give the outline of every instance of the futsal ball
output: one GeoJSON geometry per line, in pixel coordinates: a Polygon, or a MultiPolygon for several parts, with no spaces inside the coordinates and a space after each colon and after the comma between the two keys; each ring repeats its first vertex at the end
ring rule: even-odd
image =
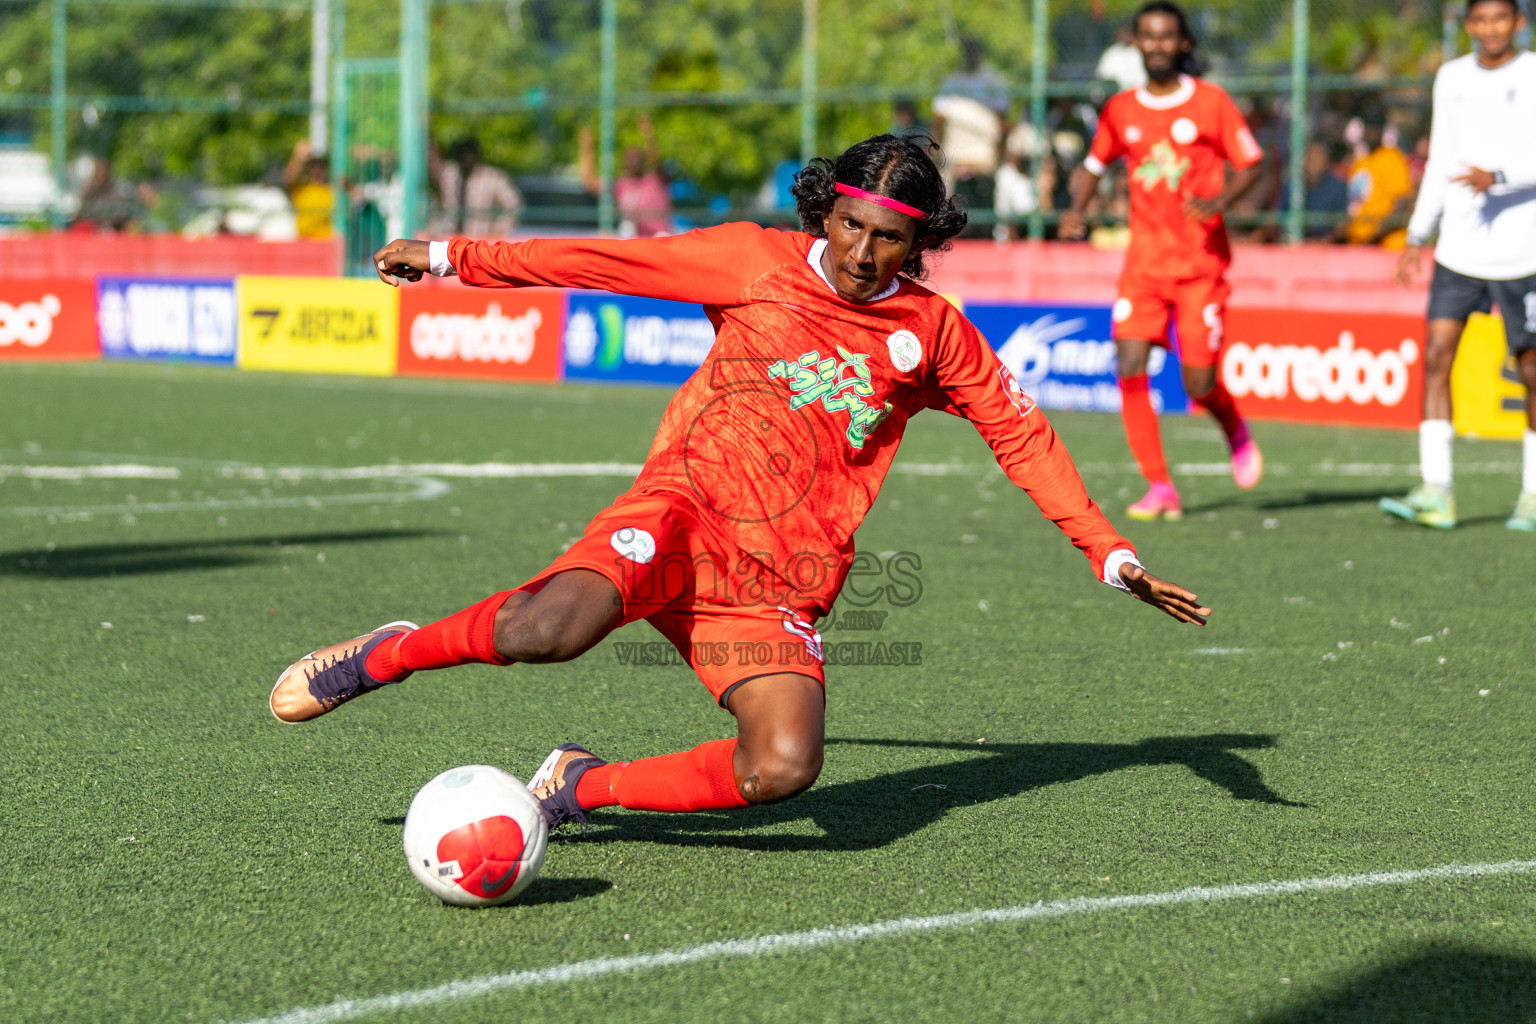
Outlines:
{"type": "Polygon", "coordinates": [[[548,830],[537,801],[521,781],[503,770],[487,765],[468,765],[445,771],[424,785],[409,805],[404,828],[404,851],[413,875],[431,892],[447,903],[463,906],[490,906],[508,903],[525,890],[539,872],[547,846],[548,830]]]}

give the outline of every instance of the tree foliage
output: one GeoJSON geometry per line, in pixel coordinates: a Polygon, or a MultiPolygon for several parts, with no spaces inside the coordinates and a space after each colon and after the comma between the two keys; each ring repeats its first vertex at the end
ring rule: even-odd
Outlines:
{"type": "MultiPolygon", "coordinates": [[[[303,113],[253,109],[252,101],[306,102],[309,90],[310,14],[307,8],[251,9],[81,3],[69,7],[68,92],[74,97],[111,96],[145,104],[186,97],[235,102],[235,110],[195,112],[71,110],[69,150],[110,156],[119,173],[134,177],[192,177],[218,184],[270,178],[308,127],[303,113]]],[[[490,0],[434,4],[431,15],[432,135],[443,146],[473,135],[490,162],[521,174],[575,163],[577,131],[596,127],[600,74],[600,0],[490,0]],[[520,101],[525,109],[506,110],[506,100],[520,101]]],[[[962,39],[979,39],[989,63],[1018,85],[1028,80],[1031,0],[820,0],[818,76],[821,89],[893,88],[922,102],[959,65],[962,39]]],[[[801,79],[801,0],[619,0],[617,86],[621,99],[637,93],[795,90],[801,79]]],[[[768,176],[776,162],[799,154],[800,112],[792,101],[651,107],[660,149],[679,171],[709,191],[742,199],[768,176]]],[[[1439,49],[1439,6],[1429,0],[1313,0],[1313,67],[1332,73],[1397,74],[1431,71],[1439,49]]],[[[1290,0],[1204,0],[1187,4],[1219,70],[1260,73],[1282,70],[1290,61],[1290,0]]],[[[44,0],[33,5],[0,7],[0,98],[47,94],[51,5],[44,0]]],[[[344,2],[348,56],[392,56],[398,47],[399,4],[372,5],[344,2]]],[[[818,111],[820,148],[831,152],[891,124],[888,101],[824,103],[818,111]]],[[[617,129],[620,148],[641,143],[633,103],[620,108],[617,129]]],[[[1051,0],[1053,18],[1093,18],[1092,0],[1051,0]]],[[[1128,18],[1139,0],[1108,0],[1110,30],[1128,18]]],[[[36,144],[46,147],[47,112],[30,114],[36,144]]]]}

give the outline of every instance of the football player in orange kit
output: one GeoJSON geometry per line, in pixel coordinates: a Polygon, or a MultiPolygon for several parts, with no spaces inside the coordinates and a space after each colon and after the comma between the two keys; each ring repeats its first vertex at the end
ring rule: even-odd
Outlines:
{"type": "Polygon", "coordinates": [[[916,283],[927,254],[945,249],[967,220],[945,191],[927,139],[884,135],[858,143],[833,162],[820,158],[799,174],[794,190],[805,234],[733,223],[656,240],[395,241],[376,253],[376,267],[387,283],[455,273],[467,284],[491,287],[544,286],[596,289],[703,304],[718,333],[712,351],[668,405],[644,466],[632,488],[590,521],[581,540],[530,581],[423,628],[397,622],[315,652],[286,669],[270,695],[271,710],[283,722],[301,722],[417,671],[470,663],[556,662],[576,658],[622,624],[645,618],[675,646],[738,726],[738,737],[703,744],[690,751],[628,762],[604,762],[574,743],[557,747],[529,783],[551,828],[603,806],[673,811],[732,808],[788,799],[814,783],[823,761],[825,695],[821,643],[813,622],[831,608],[852,562],[854,533],[877,495],[909,418],[925,409],[941,409],[972,421],[1008,475],[1088,558],[1097,577],[1184,622],[1202,624],[1209,613],[1188,590],[1150,575],[1089,498],[1064,445],[974,327],[948,302],[916,283]]]}
{"type": "Polygon", "coordinates": [[[1263,153],[1236,107],[1223,89],[1195,78],[1194,39],[1182,9],[1164,0],[1143,4],[1132,23],[1149,79],[1147,85],[1115,95],[1105,105],[1091,149],[1075,186],[1072,207],[1061,216],[1060,236],[1069,239],[1085,237],[1084,214],[1108,165],[1123,154],[1129,165],[1131,242],[1112,315],[1124,422],[1129,444],[1150,489],[1127,513],[1136,520],[1181,519],[1182,503],[1169,475],[1148,385],[1147,365],[1151,345],[1168,347],[1170,322],[1177,330],[1185,386],[1191,398],[1211,412],[1225,433],[1231,451],[1233,476],[1240,488],[1253,488],[1262,476],[1262,456],[1218,375],[1226,301],[1231,289],[1224,277],[1231,257],[1221,212],[1258,179],[1263,153]],[[1237,171],[1224,185],[1224,161],[1237,171]]]}

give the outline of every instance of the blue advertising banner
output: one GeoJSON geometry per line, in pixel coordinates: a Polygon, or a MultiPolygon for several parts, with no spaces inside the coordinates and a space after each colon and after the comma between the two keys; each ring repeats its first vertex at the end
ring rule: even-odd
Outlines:
{"type": "Polygon", "coordinates": [[[699,305],[594,292],[570,292],[564,339],[564,375],[566,380],[680,385],[701,365],[714,342],[715,330],[699,305]]]}
{"type": "MultiPolygon", "coordinates": [[[[965,315],[986,336],[1021,386],[1042,408],[1110,412],[1120,410],[1120,396],[1115,373],[1115,346],[1111,336],[1111,306],[1071,306],[1036,304],[994,304],[966,302],[965,315]]],[[[1189,410],[1177,360],[1155,346],[1148,360],[1152,402],[1159,412],[1183,413],[1189,410]]]]}
{"type": "Polygon", "coordinates": [[[169,278],[104,276],[97,279],[97,329],[104,358],[193,360],[234,365],[236,341],[236,313],[234,279],[169,278]]]}

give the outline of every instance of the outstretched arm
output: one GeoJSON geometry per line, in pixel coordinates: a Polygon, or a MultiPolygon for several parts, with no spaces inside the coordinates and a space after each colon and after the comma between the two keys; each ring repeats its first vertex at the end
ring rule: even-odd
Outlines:
{"type": "Polygon", "coordinates": [[[1071,540],[1087,556],[1099,579],[1182,621],[1202,626],[1211,609],[1200,605],[1194,592],[1152,575],[1140,565],[1133,545],[1116,531],[1089,496],[1071,458],[1053,427],[972,325],[957,312],[951,313],[942,332],[934,363],[937,391],[930,404],[970,420],[992,449],[1001,468],[1071,540]]]}
{"type": "Polygon", "coordinates": [[[473,241],[459,236],[446,243],[398,240],[382,248],[375,256],[375,269],[386,283],[419,280],[423,274],[457,274],[465,284],[486,287],[559,287],[589,289],[709,305],[730,305],[738,301],[747,286],[772,267],[801,256],[785,235],[750,224],[734,223],[662,238],[619,240],[595,238],[529,240],[524,242],[473,241]]]}

